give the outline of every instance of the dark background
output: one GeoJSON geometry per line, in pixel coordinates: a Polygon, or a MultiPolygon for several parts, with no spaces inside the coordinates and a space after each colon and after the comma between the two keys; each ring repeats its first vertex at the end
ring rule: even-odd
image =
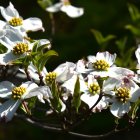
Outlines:
{"type": "MultiPolygon", "coordinates": [[[[70,18],[66,15],[64,13],[60,12],[54,14],[55,24],[55,35],[51,36],[51,24],[48,12],[46,12],[38,5],[36,0],[11,0],[12,3],[19,12],[20,15],[25,19],[31,17],[38,17],[42,19],[45,28],[45,32],[37,31],[39,32],[29,33],[29,36],[35,39],[47,38],[52,40],[52,49],[56,50],[59,54],[59,57],[51,59],[49,63],[47,63],[47,69],[54,69],[58,65],[64,62],[69,61],[75,62],[79,59],[88,55],[94,55],[101,50],[100,46],[97,43],[92,33],[91,34],[91,29],[96,29],[100,31],[105,35],[112,34],[116,35],[118,39],[126,35],[131,36],[130,32],[124,29],[124,27],[126,24],[131,22],[127,6],[127,2],[135,4],[138,8],[140,5],[140,0],[71,0],[72,4],[79,7],[84,7],[86,13],[82,17],[74,19],[70,18]]],[[[41,139],[54,139],[61,140],[59,139],[75,140],[81,138],[74,137],[69,135],[52,132],[33,126],[15,117],[13,121],[6,124],[0,124],[0,140],[6,140],[8,139],[13,140],[17,139],[23,140],[28,139],[32,139],[36,140],[41,139]]],[[[85,123],[76,129],[83,132],[93,134],[99,134],[102,132],[106,132],[113,127],[113,123],[112,116],[107,112],[101,113],[103,114],[98,115],[93,118],[91,118],[89,122],[85,123]]],[[[139,140],[140,125],[139,121],[136,126],[132,130],[128,132],[123,132],[101,139],[106,139],[110,140],[114,139],[133,140],[139,140]]],[[[112,53],[118,51],[113,42],[106,49],[112,53]]],[[[0,0],[0,5],[6,7],[10,4],[8,0],[0,0]]],[[[5,20],[2,18],[1,16],[1,20],[5,20]]]]}

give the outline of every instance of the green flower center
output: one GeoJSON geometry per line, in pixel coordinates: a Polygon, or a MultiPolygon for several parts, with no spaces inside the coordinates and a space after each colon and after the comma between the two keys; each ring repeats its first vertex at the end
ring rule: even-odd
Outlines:
{"type": "Polygon", "coordinates": [[[21,96],[26,92],[26,88],[19,86],[21,87],[16,87],[12,89],[12,98],[16,100],[19,99],[21,99],[21,96]]]}
{"type": "Polygon", "coordinates": [[[13,52],[13,54],[16,55],[20,55],[28,51],[29,47],[28,48],[28,44],[22,43],[17,43],[15,47],[14,45],[13,52]]]}
{"type": "Polygon", "coordinates": [[[130,90],[129,89],[125,87],[120,87],[122,88],[117,89],[115,94],[116,94],[117,99],[121,102],[126,103],[130,98],[130,90]]]}
{"type": "Polygon", "coordinates": [[[47,84],[52,84],[52,83],[56,78],[57,74],[54,72],[50,72],[46,75],[45,80],[47,84]]]}
{"type": "Polygon", "coordinates": [[[94,95],[100,92],[100,87],[97,83],[94,83],[90,84],[89,88],[89,92],[94,95]]]}
{"type": "Polygon", "coordinates": [[[21,18],[13,17],[9,22],[10,25],[15,26],[19,26],[23,24],[23,20],[21,18]]]}
{"type": "Polygon", "coordinates": [[[93,68],[94,68],[98,70],[102,70],[107,71],[110,66],[109,65],[105,60],[97,60],[97,61],[93,63],[93,68]]]}

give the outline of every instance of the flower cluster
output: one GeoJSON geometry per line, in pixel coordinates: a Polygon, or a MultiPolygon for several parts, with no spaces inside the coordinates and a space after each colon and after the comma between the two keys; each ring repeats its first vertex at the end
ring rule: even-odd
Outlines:
{"type": "MultiPolygon", "coordinates": [[[[10,121],[13,117],[18,108],[22,110],[29,115],[33,114],[32,110],[29,106],[31,99],[35,99],[33,106],[36,106],[37,101],[48,105],[51,110],[52,113],[60,114],[65,121],[64,122],[66,127],[75,123],[78,115],[82,115],[87,112],[94,113],[109,109],[112,114],[117,118],[121,118],[126,115],[133,120],[136,116],[135,110],[138,106],[140,95],[140,89],[139,85],[140,81],[139,77],[140,73],[139,67],[140,63],[140,48],[139,46],[135,52],[138,64],[137,65],[137,71],[135,72],[127,68],[119,67],[115,64],[117,54],[112,54],[107,51],[99,52],[94,56],[90,55],[85,59],[79,59],[76,63],[70,62],[65,62],[52,71],[48,71],[46,67],[45,67],[48,60],[53,56],[58,56],[57,52],[51,49],[51,42],[47,39],[32,40],[28,35],[28,31],[33,31],[44,30],[42,22],[39,18],[29,18],[24,20],[19,14],[18,12],[10,2],[9,7],[5,8],[1,6],[0,9],[1,14],[5,19],[7,21],[0,21],[0,35],[1,51],[4,47],[6,51],[0,54],[0,64],[2,67],[13,66],[17,66],[17,71],[24,76],[26,81],[22,83],[12,83],[12,80],[10,81],[5,80],[5,75],[3,75],[4,71],[2,70],[0,86],[0,96],[1,100],[0,111],[0,121],[10,121]]],[[[83,9],[75,9],[70,4],[68,0],[62,0],[61,2],[53,6],[47,8],[46,10],[54,12],[59,10],[64,11],[67,15],[75,17],[83,14],[83,9]],[[70,11],[72,11],[73,9],[75,14],[71,15],[70,11]]],[[[46,115],[50,111],[46,109],[46,115]]]]}

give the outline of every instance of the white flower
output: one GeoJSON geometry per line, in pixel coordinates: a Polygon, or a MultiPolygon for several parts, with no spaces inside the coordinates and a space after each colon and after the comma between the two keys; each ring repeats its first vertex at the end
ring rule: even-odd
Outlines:
{"type": "Polygon", "coordinates": [[[7,81],[4,81],[0,83],[0,98],[10,99],[6,101],[1,105],[0,106],[0,120],[4,119],[6,122],[11,120],[13,118],[14,114],[24,99],[30,98],[34,96],[38,96],[38,99],[42,102],[44,102],[43,97],[45,97],[45,95],[50,95],[48,87],[38,87],[38,85],[30,81],[23,83],[18,87],[15,87],[11,82],[7,81]]]}
{"type": "MultiPolygon", "coordinates": [[[[70,62],[66,62],[66,63],[61,64],[55,69],[51,72],[48,72],[46,68],[44,67],[40,74],[42,77],[43,75],[43,79],[44,83],[48,84],[48,85],[52,83],[53,81],[54,80],[55,80],[60,83],[62,83],[67,80],[71,78],[73,75],[74,74],[74,70],[76,66],[74,63],[70,62]]],[[[39,75],[35,66],[31,63],[28,67],[29,76],[37,82],[39,82],[40,78],[39,80],[39,75]]],[[[21,72],[25,73],[23,69],[20,69],[21,72]]]]}
{"type": "Polygon", "coordinates": [[[88,61],[89,61],[87,65],[88,65],[88,67],[91,71],[91,73],[89,74],[91,74],[98,77],[98,76],[101,77],[114,77],[116,78],[117,76],[120,77],[125,73],[126,75],[126,73],[130,73],[131,76],[132,72],[129,71],[131,70],[127,70],[127,69],[115,66],[114,63],[116,58],[116,54],[110,54],[110,53],[106,51],[107,52],[99,52],[95,55],[97,56],[88,56],[88,61]],[[122,71],[126,70],[125,71],[125,72],[122,71]]]}
{"type": "Polygon", "coordinates": [[[78,8],[74,6],[71,5],[69,1],[70,0],[61,0],[61,2],[59,2],[51,6],[46,8],[46,11],[51,12],[56,12],[61,11],[65,13],[70,17],[72,18],[76,18],[82,16],[84,13],[84,9],[82,8],[78,8]]]}
{"type": "Polygon", "coordinates": [[[34,31],[43,30],[44,32],[44,28],[42,26],[42,21],[38,18],[33,17],[23,20],[23,18],[19,15],[18,11],[14,8],[13,4],[10,2],[8,7],[6,8],[2,7],[1,5],[0,10],[0,11],[3,17],[3,19],[4,17],[6,21],[5,24],[6,28],[14,29],[15,31],[15,29],[19,31],[18,32],[22,34],[23,36],[26,35],[27,30],[28,31],[34,31]]]}
{"type": "Polygon", "coordinates": [[[109,99],[111,100],[109,100],[112,104],[110,108],[111,113],[115,116],[119,118],[123,116],[124,114],[128,113],[131,107],[131,102],[135,102],[138,98],[139,96],[140,98],[140,89],[138,85],[132,81],[129,81],[129,84],[125,85],[127,84],[122,83],[122,81],[114,78],[109,78],[106,82],[108,85],[107,89],[110,89],[107,91],[103,91],[107,94],[112,96],[113,97],[109,99]]]}
{"type": "Polygon", "coordinates": [[[93,72],[90,73],[96,76],[104,77],[112,75],[112,72],[111,67],[112,67],[114,63],[116,58],[116,54],[110,54],[110,53],[106,51],[107,52],[98,52],[96,55],[96,57],[92,56],[94,57],[91,56],[88,58],[89,60],[88,68],[91,69],[93,69],[93,72]]]}
{"type": "MultiPolygon", "coordinates": [[[[90,108],[96,103],[101,93],[100,94],[101,90],[104,91],[105,86],[103,84],[103,88],[102,90],[101,88],[97,80],[98,79],[95,79],[93,75],[88,75],[88,81],[87,85],[86,83],[87,87],[81,96],[81,100],[85,102],[89,107],[90,108]]],[[[104,96],[103,96],[96,106],[92,109],[93,112],[100,111],[103,109],[106,109],[108,105],[108,102],[104,96]]],[[[81,86],[83,86],[82,84],[81,86]]]]}
{"type": "MultiPolygon", "coordinates": [[[[0,54],[0,64],[3,65],[11,64],[12,61],[20,57],[22,57],[29,54],[32,50],[33,47],[36,42],[36,41],[32,43],[31,43],[25,39],[19,34],[16,32],[12,30],[6,29],[8,30],[6,30],[2,32],[1,30],[0,35],[1,35],[0,39],[0,43],[6,47],[7,48],[7,52],[2,54],[0,54]]],[[[47,44],[50,49],[50,42],[46,39],[42,39],[40,41],[39,39],[38,47],[39,45],[43,45],[47,44]]]]}
{"type": "Polygon", "coordinates": [[[15,32],[11,30],[5,30],[4,34],[3,35],[0,39],[0,43],[4,45],[7,49],[7,52],[2,54],[0,54],[0,64],[2,65],[6,65],[17,58],[18,58],[25,55],[29,50],[32,50],[33,44],[32,42],[32,44],[28,42],[29,41],[23,39],[22,36],[21,36],[15,32]]]}

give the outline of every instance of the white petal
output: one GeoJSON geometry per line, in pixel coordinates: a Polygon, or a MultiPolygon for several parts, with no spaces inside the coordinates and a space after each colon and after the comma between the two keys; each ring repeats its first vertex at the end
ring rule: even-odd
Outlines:
{"type": "Polygon", "coordinates": [[[111,113],[115,116],[119,118],[123,116],[125,113],[129,112],[130,107],[130,103],[128,102],[123,104],[119,102],[115,102],[111,105],[110,109],[111,113]]]}
{"type": "Polygon", "coordinates": [[[15,30],[6,29],[5,32],[5,33],[0,39],[0,43],[2,44],[9,49],[12,50],[16,43],[21,42],[23,42],[23,37],[19,34],[17,33],[19,32],[15,32],[15,30]]]}
{"type": "Polygon", "coordinates": [[[50,41],[46,39],[40,39],[38,45],[38,46],[47,45],[47,48],[50,49],[51,47],[50,41]]]}
{"type": "Polygon", "coordinates": [[[72,18],[76,18],[82,16],[84,13],[84,9],[82,8],[78,8],[74,6],[70,5],[64,5],[61,7],[61,11],[65,12],[68,16],[72,18]]]}
{"type": "Polygon", "coordinates": [[[64,3],[61,2],[57,3],[53,5],[46,8],[46,11],[50,12],[54,12],[52,13],[60,11],[60,7],[61,8],[63,4],[64,3]]]}
{"type": "Polygon", "coordinates": [[[30,31],[36,31],[40,30],[44,31],[44,30],[41,19],[33,17],[34,18],[29,18],[23,21],[23,25],[21,26],[27,31],[25,32],[30,31]]]}
{"type": "Polygon", "coordinates": [[[32,90],[36,88],[37,86],[38,88],[38,85],[30,81],[24,83],[22,83],[21,86],[22,87],[26,88],[26,92],[23,94],[21,98],[24,99],[31,91],[32,90]]]}
{"type": "Polygon", "coordinates": [[[7,52],[9,53],[0,54],[0,64],[3,65],[7,65],[9,62],[9,64],[14,60],[19,57],[15,55],[11,52],[7,52]]]}
{"type": "Polygon", "coordinates": [[[116,54],[110,54],[110,53],[106,51],[107,52],[98,52],[96,55],[96,59],[99,60],[103,59],[104,60],[110,64],[110,66],[114,63],[116,58],[116,54]]]}
{"type": "Polygon", "coordinates": [[[136,102],[136,101],[140,96],[140,88],[138,89],[133,93],[131,95],[130,101],[132,102],[136,102]]]}
{"type": "Polygon", "coordinates": [[[111,67],[110,70],[115,73],[112,75],[112,77],[117,78],[123,79],[121,78],[126,76],[130,78],[133,77],[134,77],[134,72],[126,68],[118,67],[111,67]]]}
{"type": "Polygon", "coordinates": [[[10,2],[8,7],[6,8],[5,8],[1,6],[0,8],[2,16],[4,17],[6,21],[10,21],[9,20],[14,17],[19,17],[19,13],[18,12],[14,7],[11,2],[10,2]]]}
{"type": "Polygon", "coordinates": [[[0,32],[5,26],[6,24],[7,23],[1,20],[0,21],[0,32]]]}
{"type": "Polygon", "coordinates": [[[106,91],[114,90],[115,87],[119,87],[121,85],[121,81],[115,78],[109,78],[106,80],[105,81],[103,84],[103,89],[104,93],[106,91]]]}
{"type": "Polygon", "coordinates": [[[81,95],[81,100],[84,101],[87,105],[88,103],[89,108],[90,108],[95,104],[99,97],[99,95],[97,94],[93,96],[87,93],[85,93],[81,95]]]}
{"type": "Polygon", "coordinates": [[[90,56],[87,56],[87,60],[90,62],[92,62],[92,63],[96,61],[96,57],[92,55],[88,55],[90,56]]]}
{"type": "Polygon", "coordinates": [[[4,119],[4,121],[8,122],[9,121],[13,118],[14,114],[16,111],[21,102],[20,100],[15,101],[17,100],[9,100],[5,102],[1,105],[0,106],[0,118],[1,120],[4,119]]]}
{"type": "Polygon", "coordinates": [[[73,71],[76,66],[75,64],[70,62],[65,62],[67,63],[64,63],[58,66],[54,71],[55,73],[56,71],[57,76],[56,80],[59,82],[63,82],[71,78],[73,75],[74,74],[73,71]]]}
{"type": "Polygon", "coordinates": [[[139,64],[140,64],[140,44],[139,46],[135,52],[136,57],[139,64]]]}
{"type": "Polygon", "coordinates": [[[71,79],[70,79],[63,83],[65,84],[62,84],[62,87],[64,87],[68,90],[69,90],[71,94],[73,94],[75,85],[77,78],[77,76],[79,76],[80,87],[80,91],[83,92],[87,91],[87,86],[84,81],[82,76],[81,75],[73,75],[71,79]]]}
{"type": "Polygon", "coordinates": [[[49,87],[47,86],[40,86],[42,87],[37,87],[30,91],[25,97],[26,98],[30,98],[34,96],[38,96],[38,99],[42,102],[44,102],[43,97],[45,99],[52,98],[52,94],[49,87]]]}
{"type": "Polygon", "coordinates": [[[12,92],[11,94],[12,87],[13,89],[15,87],[14,84],[8,81],[4,81],[0,82],[0,97],[3,98],[7,98],[11,97],[12,92]]]}

